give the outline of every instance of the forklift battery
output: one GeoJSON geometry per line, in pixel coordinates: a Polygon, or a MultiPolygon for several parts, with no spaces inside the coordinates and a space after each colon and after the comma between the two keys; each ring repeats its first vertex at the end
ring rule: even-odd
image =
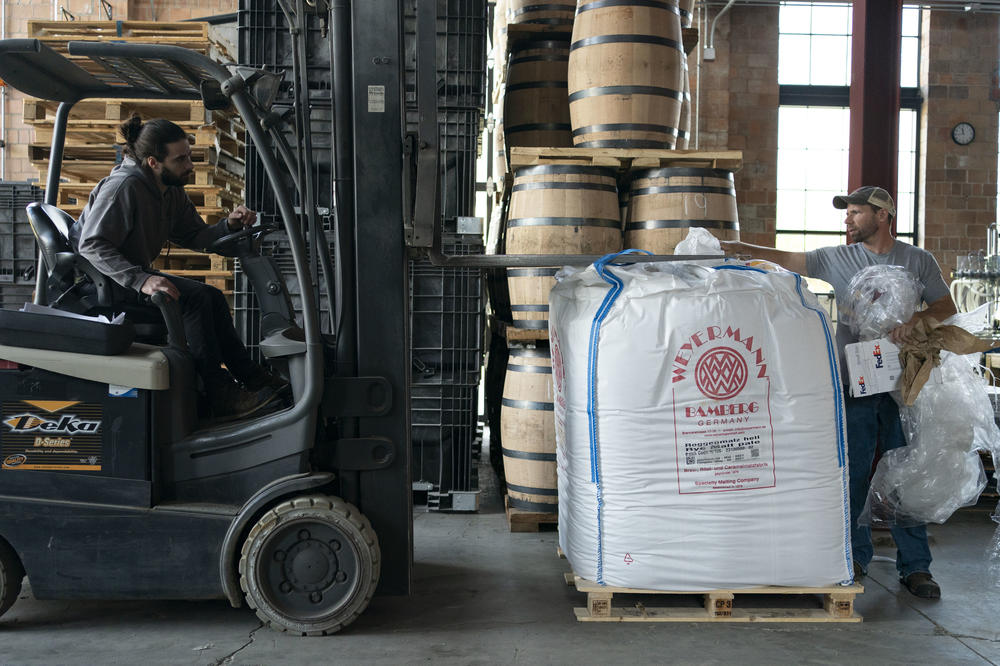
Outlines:
{"type": "Polygon", "coordinates": [[[0,369],[0,488],[5,477],[42,471],[150,481],[149,434],[150,392],[146,390],[113,386],[22,365],[17,369],[0,369]]]}

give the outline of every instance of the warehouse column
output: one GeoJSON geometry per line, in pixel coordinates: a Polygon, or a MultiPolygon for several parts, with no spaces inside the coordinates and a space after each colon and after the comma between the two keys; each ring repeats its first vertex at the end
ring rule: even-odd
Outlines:
{"type": "Polygon", "coordinates": [[[900,104],[900,55],[902,10],[903,0],[853,0],[852,67],[850,95],[849,191],[866,184],[884,186],[895,198],[897,186],[898,120],[900,104]]]}

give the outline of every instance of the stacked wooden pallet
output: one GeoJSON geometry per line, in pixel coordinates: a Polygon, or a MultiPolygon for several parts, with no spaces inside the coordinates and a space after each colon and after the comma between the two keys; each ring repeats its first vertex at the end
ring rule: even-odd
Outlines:
{"type": "MultiPolygon", "coordinates": [[[[211,25],[204,22],[109,21],[74,21],[30,20],[28,24],[28,36],[39,40],[57,52],[67,56],[67,42],[72,41],[127,41],[184,47],[208,55],[219,61],[232,61],[231,48],[213,34],[211,25]]],[[[86,58],[70,58],[83,68],[93,72],[94,65],[86,58]]]]}
{"type": "MultiPolygon", "coordinates": [[[[206,109],[202,101],[162,100],[89,99],[76,104],[70,113],[62,165],[58,206],[74,217],[80,214],[93,188],[123,157],[123,142],[117,127],[135,113],[143,119],[162,118],[175,122],[192,137],[193,177],[186,190],[204,220],[211,225],[225,216],[244,199],[245,130],[239,117],[231,112],[206,109]]],[[[225,48],[213,40],[206,23],[104,22],[31,21],[28,32],[58,52],[66,53],[66,42],[73,40],[112,40],[177,45],[208,54],[226,56],[225,48]]],[[[232,260],[168,246],[156,264],[158,268],[213,284],[228,293],[232,293],[232,260]]],[[[29,157],[42,182],[46,182],[57,102],[29,98],[24,101],[24,120],[35,132],[34,140],[28,146],[29,157]]],[[[96,67],[90,59],[70,58],[86,70],[96,67]]]]}

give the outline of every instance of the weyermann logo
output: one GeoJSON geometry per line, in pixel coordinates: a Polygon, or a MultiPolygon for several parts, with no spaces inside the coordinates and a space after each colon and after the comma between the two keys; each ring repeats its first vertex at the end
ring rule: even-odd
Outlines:
{"type": "Polygon", "coordinates": [[[91,421],[79,419],[73,414],[62,415],[58,420],[49,420],[30,413],[24,413],[10,418],[3,422],[13,432],[27,432],[38,431],[49,433],[75,434],[80,433],[87,434],[99,432],[101,421],[91,421]]]}
{"type": "Polygon", "coordinates": [[[740,394],[745,387],[752,373],[758,378],[767,378],[767,368],[761,347],[755,344],[753,336],[744,336],[739,328],[716,326],[710,326],[693,334],[679,349],[673,359],[672,384],[685,380],[693,362],[695,382],[702,394],[713,400],[728,400],[740,394]],[[754,364],[755,368],[751,370],[748,359],[754,364]],[[741,349],[747,350],[745,356],[741,349]]]}

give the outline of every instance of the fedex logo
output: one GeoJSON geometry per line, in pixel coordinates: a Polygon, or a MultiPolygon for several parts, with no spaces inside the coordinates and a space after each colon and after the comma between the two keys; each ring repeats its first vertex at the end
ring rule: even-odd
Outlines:
{"type": "Polygon", "coordinates": [[[875,345],[873,351],[873,355],[875,359],[875,368],[883,368],[883,359],[881,351],[879,345],[875,345]]]}
{"type": "Polygon", "coordinates": [[[858,386],[859,388],[858,395],[867,395],[867,387],[863,376],[858,376],[858,386]]]}

